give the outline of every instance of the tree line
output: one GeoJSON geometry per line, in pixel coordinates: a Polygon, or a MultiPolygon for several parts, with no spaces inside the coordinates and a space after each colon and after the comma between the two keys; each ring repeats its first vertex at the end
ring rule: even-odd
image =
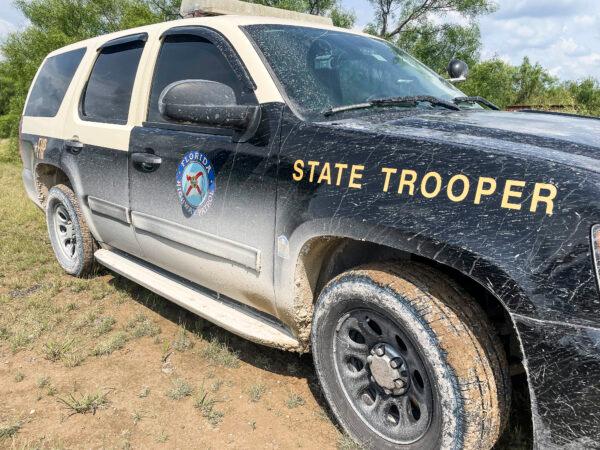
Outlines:
{"type": "MultiPolygon", "coordinates": [[[[469,95],[480,95],[504,108],[514,105],[524,105],[547,109],[559,108],[564,111],[588,115],[600,115],[600,83],[592,77],[582,80],[562,81],[552,76],[546,68],[525,58],[520,65],[514,66],[498,58],[483,61],[480,56],[481,35],[477,19],[483,15],[492,13],[497,7],[492,0],[369,0],[373,8],[375,20],[366,27],[365,32],[387,39],[409,52],[443,76],[450,58],[464,59],[470,66],[469,80],[458,87],[469,95]],[[447,22],[442,19],[450,13],[464,18],[463,25],[447,22]]],[[[120,30],[179,18],[180,0],[15,0],[14,4],[29,21],[27,26],[8,35],[0,44],[0,138],[16,136],[20,117],[29,86],[40,64],[48,53],[63,46],[91,37],[120,30]]],[[[248,0],[253,3],[331,17],[336,26],[352,28],[356,21],[355,15],[342,7],[340,0],[248,0]]]]}

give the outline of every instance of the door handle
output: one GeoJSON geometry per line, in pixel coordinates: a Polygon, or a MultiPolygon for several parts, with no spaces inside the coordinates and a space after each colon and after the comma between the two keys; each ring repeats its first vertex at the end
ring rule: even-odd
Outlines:
{"type": "Polygon", "coordinates": [[[84,144],[81,142],[77,140],[66,140],[64,144],[64,148],[69,152],[73,154],[78,154],[83,150],[84,144]]]}
{"type": "Polygon", "coordinates": [[[154,154],[150,153],[133,153],[131,156],[134,166],[139,170],[145,172],[151,172],[156,170],[162,163],[162,158],[154,154]]]}

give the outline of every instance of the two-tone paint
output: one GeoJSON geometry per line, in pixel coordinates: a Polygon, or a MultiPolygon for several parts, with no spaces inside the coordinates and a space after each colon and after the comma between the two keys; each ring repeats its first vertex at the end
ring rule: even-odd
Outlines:
{"type": "Polygon", "coordinates": [[[318,294],[319,277],[336,242],[344,238],[365,254],[372,248],[417,258],[458,272],[486,290],[509,314],[524,357],[531,397],[536,447],[596,447],[600,445],[600,303],[590,237],[591,227],[600,221],[600,166],[598,162],[600,121],[555,115],[477,111],[365,111],[309,123],[296,115],[242,29],[244,25],[259,23],[259,19],[226,17],[188,20],[131,30],[77,44],[62,51],[84,46],[88,49],[55,119],[24,118],[21,139],[25,186],[31,198],[43,207],[43,175],[59,168],[78,195],[91,230],[101,245],[136,256],[260,311],[287,326],[306,348],[314,295],[318,294]],[[225,37],[234,50],[228,57],[239,59],[254,87],[253,94],[261,109],[261,123],[253,137],[240,143],[228,132],[156,126],[145,122],[151,80],[163,33],[175,26],[207,27],[225,37]],[[97,124],[81,120],[77,105],[101,44],[140,31],[148,35],[133,92],[128,123],[119,125],[97,124]],[[210,210],[204,215],[185,215],[177,195],[176,172],[182,157],[192,150],[203,151],[214,165],[217,188],[210,210]],[[136,167],[131,155],[149,149],[162,158],[161,166],[149,172],[136,167]],[[443,181],[437,194],[420,184],[422,178],[435,172],[443,181]],[[326,164],[347,169],[328,176],[318,170],[326,164]],[[494,179],[495,189],[487,184],[476,200],[480,179],[494,179]],[[400,189],[403,170],[417,179],[400,189]],[[456,190],[448,189],[448,180],[459,175],[456,190]],[[314,167],[316,174],[299,174],[300,160],[305,170],[314,167]],[[45,143],[44,153],[39,151],[40,139],[45,143]]]}

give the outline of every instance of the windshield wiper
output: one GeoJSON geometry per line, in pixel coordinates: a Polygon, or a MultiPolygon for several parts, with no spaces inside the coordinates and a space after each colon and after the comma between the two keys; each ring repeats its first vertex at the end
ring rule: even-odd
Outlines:
{"type": "Polygon", "coordinates": [[[377,107],[398,106],[403,106],[416,107],[421,102],[427,102],[434,106],[439,106],[456,111],[460,111],[460,108],[454,103],[432,96],[420,95],[422,96],[413,96],[397,97],[377,99],[367,102],[330,108],[322,112],[327,117],[338,113],[347,111],[377,107]]]}
{"type": "Polygon", "coordinates": [[[419,95],[417,96],[413,96],[397,97],[378,99],[371,101],[372,104],[376,106],[400,106],[404,105],[409,106],[417,106],[421,102],[427,102],[434,106],[439,106],[456,111],[460,111],[460,108],[456,104],[433,96],[423,95],[419,95]]]}
{"type": "Polygon", "coordinates": [[[454,103],[458,104],[459,103],[477,103],[488,107],[493,110],[499,111],[500,109],[498,106],[482,97],[478,96],[466,96],[462,97],[457,97],[453,99],[454,103]]]}

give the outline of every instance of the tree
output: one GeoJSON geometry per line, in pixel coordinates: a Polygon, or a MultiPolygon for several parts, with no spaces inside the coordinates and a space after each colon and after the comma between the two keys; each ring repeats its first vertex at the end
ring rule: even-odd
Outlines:
{"type": "Polygon", "coordinates": [[[497,58],[478,63],[470,68],[470,74],[466,82],[457,87],[469,95],[479,95],[491,101],[502,108],[514,104],[516,98],[516,94],[514,88],[514,81],[517,71],[515,67],[497,58]]]}
{"type": "Polygon", "coordinates": [[[453,58],[458,58],[463,60],[471,67],[479,61],[479,51],[481,44],[479,27],[475,24],[464,26],[453,24],[445,24],[441,26],[435,26],[431,24],[426,24],[421,26],[411,27],[401,33],[395,44],[407,51],[432,69],[441,74],[445,74],[449,61],[453,58]]]}
{"type": "Polygon", "coordinates": [[[47,54],[56,49],[75,42],[98,35],[151,23],[161,22],[178,16],[180,0],[121,0],[117,2],[113,0],[16,0],[15,5],[29,21],[30,25],[23,30],[10,34],[0,45],[0,53],[4,59],[0,64],[0,137],[16,136],[19,119],[30,84],[39,66],[47,54]]]}
{"type": "Polygon", "coordinates": [[[344,9],[340,5],[339,0],[243,0],[251,3],[255,3],[267,6],[291,10],[315,15],[330,16],[335,26],[346,28],[350,28],[354,25],[356,18],[353,13],[344,9]]]}
{"type": "Polygon", "coordinates": [[[494,11],[496,6],[491,0],[369,0],[375,9],[375,22],[368,28],[379,36],[389,40],[396,39],[402,32],[415,26],[429,24],[432,16],[442,16],[452,13],[457,13],[463,18],[473,19],[480,15],[489,13],[494,11]]]}

